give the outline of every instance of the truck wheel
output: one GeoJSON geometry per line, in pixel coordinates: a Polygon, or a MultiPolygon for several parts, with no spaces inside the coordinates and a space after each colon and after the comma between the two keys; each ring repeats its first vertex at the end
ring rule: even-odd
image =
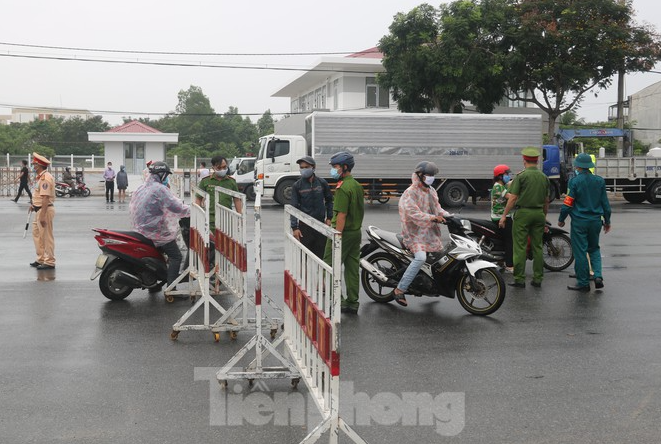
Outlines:
{"type": "Polygon", "coordinates": [[[445,185],[441,190],[441,199],[444,206],[451,207],[457,207],[461,206],[467,202],[469,195],[469,191],[465,184],[457,181],[453,181],[445,185]]]}
{"type": "Polygon", "coordinates": [[[256,196],[255,189],[254,191],[254,186],[250,185],[248,185],[244,190],[247,200],[252,201],[254,201],[256,196]]]}
{"type": "Polygon", "coordinates": [[[638,204],[643,202],[647,199],[646,193],[642,192],[640,193],[624,193],[623,196],[626,201],[630,203],[638,204]]]}
{"type": "Polygon", "coordinates": [[[655,181],[649,188],[647,192],[647,199],[650,203],[655,204],[661,204],[661,181],[655,181]]]}
{"type": "Polygon", "coordinates": [[[292,187],[295,181],[291,180],[283,180],[277,187],[275,193],[274,198],[278,203],[282,205],[289,204],[291,199],[292,191],[292,187]]]}

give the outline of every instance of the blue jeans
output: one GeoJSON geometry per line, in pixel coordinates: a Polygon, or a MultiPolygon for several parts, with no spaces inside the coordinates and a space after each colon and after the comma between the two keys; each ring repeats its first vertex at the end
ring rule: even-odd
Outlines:
{"type": "Polygon", "coordinates": [[[159,247],[168,257],[167,285],[170,285],[178,277],[181,264],[182,260],[182,255],[177,244],[176,239],[170,242],[159,247]]]}
{"type": "Polygon", "coordinates": [[[426,260],[427,254],[425,251],[420,251],[415,253],[414,258],[409,265],[406,270],[402,278],[398,284],[397,288],[402,291],[406,292],[411,283],[417,275],[426,260]]]}

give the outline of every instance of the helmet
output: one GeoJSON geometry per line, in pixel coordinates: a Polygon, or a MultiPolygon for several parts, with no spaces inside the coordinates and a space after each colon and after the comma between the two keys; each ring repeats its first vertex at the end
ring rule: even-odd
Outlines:
{"type": "Polygon", "coordinates": [[[68,167],[65,167],[65,171],[68,172],[70,172],[70,167],[66,166],[68,167]]]}
{"type": "Polygon", "coordinates": [[[153,162],[152,163],[149,168],[150,174],[158,175],[161,182],[163,182],[167,176],[171,174],[171,170],[166,163],[161,161],[153,162]]]}
{"type": "Polygon", "coordinates": [[[511,170],[508,166],[504,164],[501,164],[494,167],[493,174],[494,177],[497,177],[506,173],[511,170]]]}
{"type": "Polygon", "coordinates": [[[355,164],[354,158],[351,153],[345,151],[341,151],[333,155],[330,159],[329,164],[332,165],[347,165],[348,169],[351,170],[355,164]]]}
{"type": "Polygon", "coordinates": [[[417,165],[415,169],[415,173],[420,173],[427,176],[434,176],[439,173],[439,169],[435,163],[427,161],[422,161],[417,165]]]}

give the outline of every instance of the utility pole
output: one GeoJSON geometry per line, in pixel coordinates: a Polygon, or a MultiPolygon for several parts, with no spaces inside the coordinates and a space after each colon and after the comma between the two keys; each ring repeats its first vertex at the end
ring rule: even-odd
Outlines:
{"type": "MultiPolygon", "coordinates": [[[[622,131],[624,128],[624,76],[625,78],[624,60],[621,61],[621,66],[618,72],[618,80],[617,103],[617,112],[616,127],[622,131]]],[[[618,157],[622,157],[625,155],[624,148],[624,138],[617,138],[616,152],[618,157]]],[[[618,0],[619,5],[625,6],[626,4],[625,0],[618,0]]],[[[627,142],[632,144],[632,141],[627,142]]]]}

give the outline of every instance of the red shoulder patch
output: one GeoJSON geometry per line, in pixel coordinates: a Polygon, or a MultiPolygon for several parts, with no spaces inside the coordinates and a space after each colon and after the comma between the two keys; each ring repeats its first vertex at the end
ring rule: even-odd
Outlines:
{"type": "Polygon", "coordinates": [[[336,185],[336,189],[338,189],[342,186],[343,182],[344,181],[338,181],[336,185]]]}
{"type": "Polygon", "coordinates": [[[569,207],[573,207],[573,204],[575,200],[574,198],[570,196],[566,196],[563,202],[563,204],[569,207]]]}

